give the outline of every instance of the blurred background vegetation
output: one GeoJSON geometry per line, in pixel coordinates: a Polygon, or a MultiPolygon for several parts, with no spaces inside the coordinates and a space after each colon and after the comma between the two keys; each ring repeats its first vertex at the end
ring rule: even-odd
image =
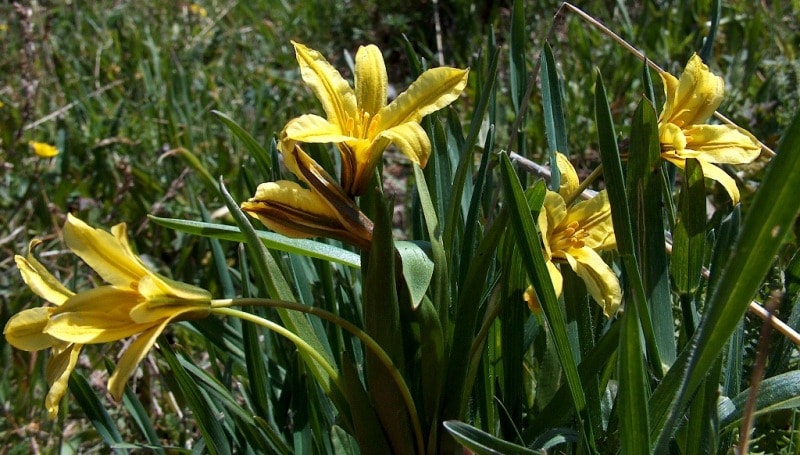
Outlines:
{"type": "MultiPolygon", "coordinates": [[[[138,251],[162,271],[187,282],[201,283],[213,291],[217,286],[206,240],[169,231],[147,222],[147,214],[198,220],[204,207],[212,212],[223,205],[180,155],[191,152],[215,177],[222,176],[238,201],[248,198],[257,182],[249,171],[255,162],[212,113],[214,109],[229,115],[260,142],[268,146],[287,120],[302,113],[322,111],[300,79],[290,40],[297,40],[323,52],[337,68],[347,69],[359,44],[375,43],[384,51],[391,84],[404,88],[413,77],[403,49],[405,38],[426,61],[462,67],[475,65],[491,34],[501,46],[508,41],[510,2],[457,0],[313,1],[292,2],[288,0],[179,2],[120,1],[0,3],[0,289],[0,325],[18,310],[39,304],[18,275],[12,256],[25,253],[32,237],[44,240],[42,260],[68,284],[77,278],[75,260],[63,256],[60,227],[69,211],[95,225],[107,227],[126,220],[138,251]],[[33,153],[28,141],[48,142],[60,150],[58,157],[44,160],[33,153]]],[[[721,23],[708,64],[726,79],[726,99],[720,110],[773,148],[800,101],[799,22],[800,2],[760,2],[724,1],[721,23]]],[[[593,68],[599,68],[608,87],[613,112],[631,112],[640,99],[641,64],[621,47],[575,16],[564,15],[554,22],[559,1],[536,1],[526,6],[529,68],[534,65],[548,32],[563,77],[572,155],[581,170],[599,161],[591,141],[596,137],[592,107],[593,68]]],[[[104,447],[79,409],[69,409],[67,420],[48,422],[42,403],[46,387],[42,357],[14,350],[0,337],[0,453],[27,453],[61,445],[75,451],[100,450],[104,447]]],[[[634,44],[660,65],[678,75],[693,51],[699,51],[708,32],[711,0],[668,0],[637,2],[607,0],[578,2],[578,6],[634,44]]],[[[176,445],[195,437],[191,419],[179,419],[164,400],[155,400],[160,436],[176,445]]],[[[525,127],[532,159],[540,159],[546,148],[538,95],[534,90],[525,127]]],[[[510,98],[501,93],[497,143],[506,148],[514,115],[510,98]]],[[[508,65],[506,52],[501,56],[500,87],[507,91],[508,65]]],[[[771,445],[787,437],[776,423],[771,445]]],[[[102,365],[102,357],[81,359],[88,367],[102,365]]],[[[744,171],[757,176],[762,166],[757,163],[744,171]]],[[[126,417],[111,406],[110,413],[122,423],[126,417]]],[[[231,262],[237,257],[236,244],[229,243],[231,262]]],[[[626,134],[625,117],[619,116],[619,130],[626,134]]],[[[104,383],[101,372],[89,380],[104,383]]]]}

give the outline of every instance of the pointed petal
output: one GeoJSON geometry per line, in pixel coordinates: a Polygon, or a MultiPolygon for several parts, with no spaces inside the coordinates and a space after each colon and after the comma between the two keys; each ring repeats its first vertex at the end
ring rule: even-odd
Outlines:
{"type": "MultiPolygon", "coordinates": [[[[412,161],[424,168],[430,155],[431,147],[430,141],[424,129],[417,123],[409,122],[390,128],[379,133],[374,142],[372,154],[379,158],[386,146],[390,143],[394,143],[402,153],[412,161]]],[[[374,162],[372,166],[367,166],[368,169],[377,165],[377,159],[374,159],[370,162],[374,162]]]]}
{"type": "Polygon", "coordinates": [[[57,417],[60,402],[67,390],[68,386],[68,380],[78,361],[83,344],[69,344],[65,348],[53,353],[46,365],[46,378],[50,387],[45,399],[45,405],[50,418],[53,419],[57,417]]]}
{"type": "Polygon", "coordinates": [[[160,324],[149,329],[143,332],[129,345],[116,367],[108,382],[108,389],[113,398],[117,401],[120,401],[124,391],[125,386],[139,364],[149,352],[158,337],[169,323],[172,319],[165,319],[160,324]]]}
{"type": "Polygon", "coordinates": [[[613,227],[610,205],[607,192],[604,189],[591,199],[585,200],[578,203],[571,207],[565,219],[562,224],[567,225],[573,221],[577,221],[579,225],[589,236],[583,239],[585,246],[595,250],[603,250],[616,248],[616,242],[613,227]]]}
{"type": "Polygon", "coordinates": [[[61,341],[45,333],[44,329],[48,322],[54,307],[38,307],[36,308],[27,309],[13,315],[7,322],[3,333],[8,343],[18,349],[26,351],[36,351],[46,349],[52,347],[61,343],[61,341]]]}
{"type": "Polygon", "coordinates": [[[558,268],[552,261],[547,261],[546,264],[553,286],[555,293],[556,297],[560,297],[563,291],[563,277],[558,268]]]}
{"type": "Polygon", "coordinates": [[[740,199],[740,194],[735,180],[723,170],[713,164],[704,161],[698,158],[698,162],[705,177],[716,181],[722,185],[732,199],[732,205],[737,205],[740,199]]]}
{"type": "Polygon", "coordinates": [[[576,193],[580,185],[578,176],[574,168],[568,158],[563,154],[559,152],[556,152],[556,161],[561,177],[560,182],[559,193],[563,198],[568,199],[576,193]]]}
{"type": "Polygon", "coordinates": [[[722,78],[713,74],[696,53],[690,59],[676,87],[672,86],[667,88],[666,78],[662,74],[667,92],[667,102],[664,107],[660,121],[673,123],[680,127],[684,127],[705,122],[714,112],[723,99],[724,87],[724,82],[722,78]]]}
{"type": "Polygon", "coordinates": [[[153,324],[136,324],[130,318],[129,313],[136,305],[142,301],[142,297],[136,293],[122,290],[109,286],[104,286],[76,294],[61,306],[54,309],[49,322],[45,327],[44,332],[63,341],[86,344],[93,343],[102,343],[122,339],[143,331],[149,328],[153,324]]]}
{"type": "Polygon", "coordinates": [[[610,317],[616,312],[620,305],[622,296],[622,291],[617,277],[612,270],[595,251],[587,247],[576,249],[571,249],[566,256],[569,263],[578,276],[583,279],[590,294],[602,307],[606,317],[610,317]]]}
{"type": "Polygon", "coordinates": [[[751,162],[760,156],[761,147],[757,139],[751,134],[745,130],[727,125],[697,125],[686,129],[684,133],[687,139],[687,148],[699,153],[698,158],[711,163],[743,164],[751,162]]]}
{"type": "Polygon", "coordinates": [[[39,261],[34,258],[31,253],[27,258],[17,255],[15,261],[22,277],[24,281],[34,293],[51,303],[57,305],[61,304],[74,294],[60,283],[39,261]]]}
{"type": "Polygon", "coordinates": [[[302,44],[292,41],[296,52],[297,60],[301,70],[301,76],[321,103],[328,119],[333,124],[340,125],[342,129],[346,130],[347,121],[357,117],[356,98],[355,93],[348,83],[341,75],[319,52],[309,48],[302,44]]]}
{"type": "Polygon", "coordinates": [[[374,45],[360,46],[356,55],[355,66],[355,90],[358,107],[362,112],[372,115],[376,114],[386,105],[388,88],[388,78],[383,57],[378,47],[374,45]]]}
{"type": "Polygon", "coordinates": [[[106,281],[111,284],[122,288],[135,289],[135,285],[141,277],[147,274],[148,270],[132,252],[127,242],[120,242],[119,237],[125,237],[124,225],[114,226],[116,236],[102,230],[93,228],[69,213],[64,230],[64,236],[68,247],[80,257],[106,281]]]}
{"type": "MultiPolygon", "coordinates": [[[[211,295],[207,291],[197,288],[198,293],[197,298],[190,299],[177,296],[173,293],[165,294],[158,294],[161,289],[159,281],[146,276],[140,283],[140,291],[142,295],[147,296],[145,300],[134,306],[129,312],[129,316],[134,323],[143,324],[170,317],[174,317],[175,314],[189,311],[193,313],[192,319],[197,319],[207,316],[210,311],[211,295]]],[[[170,280],[173,284],[187,285],[170,280]]]]}
{"type": "MultiPolygon", "coordinates": [[[[338,125],[314,114],[305,114],[291,120],[286,124],[281,134],[282,141],[286,139],[290,139],[298,142],[315,143],[337,143],[353,139],[351,136],[344,134],[338,125]]],[[[291,147],[286,149],[291,152],[291,147]]]]}
{"type": "Polygon", "coordinates": [[[378,131],[382,131],[407,122],[419,122],[424,116],[436,111],[450,104],[460,95],[467,83],[469,71],[446,67],[440,67],[425,71],[406,91],[402,93],[390,104],[380,111],[380,115],[378,131]]]}

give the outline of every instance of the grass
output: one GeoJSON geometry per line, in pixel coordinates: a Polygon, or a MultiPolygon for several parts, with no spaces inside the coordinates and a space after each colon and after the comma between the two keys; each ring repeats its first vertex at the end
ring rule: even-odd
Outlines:
{"type": "MultiPolygon", "coordinates": [[[[149,221],[147,215],[200,221],[206,209],[223,222],[231,221],[216,211],[225,205],[217,192],[181,155],[184,150],[194,155],[214,179],[221,176],[237,202],[246,199],[265,176],[247,148],[211,111],[225,112],[267,149],[288,119],[321,109],[300,79],[290,40],[298,40],[322,51],[337,68],[346,69],[359,44],[374,42],[383,50],[393,88],[405,88],[415,75],[404,48],[405,38],[424,61],[437,66],[437,37],[445,64],[473,68],[472,80],[455,116],[466,133],[483,88],[476,82],[490,54],[490,32],[501,49],[496,98],[488,117],[495,121],[495,149],[524,151],[534,161],[546,163],[547,147],[538,81],[521,126],[524,148],[512,143],[515,113],[509,69],[511,2],[440,1],[436,2],[301,2],[271,1],[186,3],[103,1],[86,6],[79,2],[23,7],[0,4],[0,103],[0,324],[17,312],[39,304],[17,273],[12,256],[26,253],[30,239],[41,238],[40,259],[73,290],[98,279],[66,253],[60,234],[66,213],[77,213],[93,225],[107,227],[126,220],[138,251],[158,270],[177,279],[204,286],[216,295],[225,290],[209,240],[166,229],[149,221]],[[49,142],[62,152],[56,159],[39,159],[29,150],[28,141],[49,142]],[[436,5],[442,33],[437,35],[436,5]]],[[[797,2],[728,1],[722,5],[720,27],[709,53],[710,67],[726,79],[726,99],[720,110],[774,149],[800,107],[799,24],[794,20],[800,12],[797,2]]],[[[567,149],[583,176],[600,163],[594,108],[595,69],[602,74],[619,139],[630,137],[631,118],[644,90],[641,63],[603,34],[569,13],[552,22],[560,3],[554,1],[525,5],[524,55],[529,70],[535,65],[547,33],[562,80],[568,130],[567,149]]],[[[56,422],[48,420],[42,402],[46,389],[43,356],[15,350],[1,338],[2,371],[0,375],[0,445],[2,453],[55,452],[104,452],[107,447],[74,399],[56,422]]],[[[634,3],[588,1],[578,5],[674,74],[679,74],[692,51],[701,49],[709,30],[713,1],[674,1],[634,3]]],[[[324,452],[332,447],[318,440],[332,424],[326,404],[303,405],[314,401],[316,388],[287,386],[312,380],[290,368],[298,362],[284,345],[267,355],[286,382],[274,394],[273,424],[298,453],[308,448],[298,440],[314,440],[313,450],[324,452]]],[[[161,444],[190,449],[200,433],[161,377],[167,367],[157,354],[144,365],[139,393],[161,444]]],[[[244,367],[221,352],[205,352],[194,328],[181,327],[167,334],[186,356],[234,390],[244,367]]],[[[800,453],[795,411],[773,414],[757,430],[752,451],[800,453]]],[[[80,371],[102,396],[106,358],[114,359],[115,351],[104,348],[82,358],[80,371]]],[[[501,422],[489,431],[507,438],[517,429],[495,414],[502,412],[478,393],[473,423],[501,422]]],[[[144,437],[128,409],[103,400],[124,441],[142,441],[144,437]]],[[[763,175],[764,161],[742,168],[744,213],[763,175]]],[[[759,322],[746,318],[744,372],[753,366],[759,322]]],[[[361,290],[339,284],[355,278],[337,269],[328,292],[348,294],[337,301],[357,301],[361,290]]],[[[797,369],[797,350],[784,344],[790,355],[772,358],[771,374],[797,369]]],[[[774,273],[778,287],[785,287],[780,277],[797,248],[793,237],[783,248],[774,273]]],[[[295,273],[326,284],[325,266],[294,263],[295,273]]],[[[235,242],[221,244],[230,270],[240,270],[242,260],[235,242]]],[[[537,356],[524,364],[537,372],[554,359],[537,356]]],[[[534,389],[519,386],[530,396],[550,393],[543,384],[534,389]]],[[[552,343],[551,339],[531,334],[533,322],[527,322],[532,343],[552,343]]],[[[725,193],[715,189],[711,202],[722,207],[725,193]]],[[[612,449],[619,443],[612,438],[599,442],[612,449]]],[[[401,182],[413,173],[404,162],[401,182]]],[[[794,314],[792,301],[781,314],[794,314]]],[[[483,369],[506,368],[487,363],[483,369]]]]}

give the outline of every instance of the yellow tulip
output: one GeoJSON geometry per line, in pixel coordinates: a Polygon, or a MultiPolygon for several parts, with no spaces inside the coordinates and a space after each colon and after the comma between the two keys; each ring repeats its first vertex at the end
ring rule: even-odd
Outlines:
{"type": "Polygon", "coordinates": [[[722,78],[713,74],[695,53],[690,59],[679,80],[667,72],[661,73],[666,98],[666,102],[658,120],[662,158],[683,169],[687,158],[696,158],[705,177],[718,181],[723,186],[730,196],[734,205],[739,202],[739,192],[734,179],[712,163],[742,164],[751,162],[758,157],[761,149],[759,142],[753,135],[741,128],[729,125],[713,125],[705,124],[721,103],[724,91],[724,82],[722,78]]]}
{"type": "Polygon", "coordinates": [[[126,382],[138,364],[147,354],[166,325],[173,321],[206,317],[210,312],[211,295],[208,291],[169,279],[149,270],[129,246],[124,222],[111,228],[111,233],[90,227],[78,218],[68,215],[64,235],[67,246],[90,266],[108,285],[73,294],[58,284],[54,277],[32,258],[16,258],[23,277],[32,290],[56,306],[26,310],[12,317],[7,324],[4,332],[9,343],[23,350],[36,350],[53,347],[55,352],[50,362],[63,379],[60,385],[63,389],[82,345],[108,342],[136,336],[126,349],[109,381],[109,391],[115,399],[120,400],[126,382]]]}
{"type": "Polygon", "coordinates": [[[361,46],[355,56],[355,91],[335,68],[318,52],[293,41],[302,77],[322,104],[328,119],[312,114],[303,115],[288,122],[281,133],[279,148],[283,154],[292,153],[296,142],[315,143],[337,143],[342,158],[341,185],[348,195],[355,196],[363,193],[386,147],[393,143],[412,161],[424,167],[431,150],[429,138],[419,123],[423,117],[450,104],[460,95],[467,83],[468,70],[443,67],[427,70],[404,92],[387,105],[388,79],[384,61],[379,49],[375,45],[361,46]]]}
{"type": "MultiPolygon", "coordinates": [[[[585,283],[589,294],[601,305],[606,316],[611,317],[620,306],[622,293],[618,278],[613,271],[600,256],[597,252],[616,248],[616,240],[614,234],[609,201],[605,190],[588,200],[581,201],[567,208],[565,200],[570,198],[570,192],[577,188],[578,177],[573,167],[563,155],[559,154],[557,162],[565,185],[561,185],[560,192],[547,191],[543,205],[538,217],[538,224],[543,240],[546,263],[557,296],[561,296],[563,285],[563,278],[557,264],[567,264],[585,283]]],[[[524,298],[532,310],[538,311],[538,304],[533,291],[530,287],[525,293],[524,298]]]]}

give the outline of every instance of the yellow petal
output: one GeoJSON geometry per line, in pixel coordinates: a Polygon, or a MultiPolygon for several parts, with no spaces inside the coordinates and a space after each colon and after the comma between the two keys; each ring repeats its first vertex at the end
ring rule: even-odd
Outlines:
{"type": "Polygon", "coordinates": [[[560,185],[558,193],[564,198],[567,199],[571,198],[577,191],[580,185],[578,176],[574,168],[568,158],[560,152],[556,152],[556,160],[560,175],[560,185]]]}
{"type": "Polygon", "coordinates": [[[4,329],[4,335],[9,344],[20,350],[31,351],[36,351],[49,348],[62,342],[45,333],[44,329],[48,322],[54,307],[38,307],[24,310],[11,316],[4,329]]]}
{"type": "Polygon", "coordinates": [[[565,226],[576,220],[588,236],[583,240],[586,247],[596,250],[603,250],[616,248],[616,244],[609,200],[607,193],[604,189],[591,199],[581,201],[570,208],[568,213],[562,223],[565,226]]]}
{"type": "Polygon", "coordinates": [[[149,272],[146,268],[130,249],[129,244],[119,242],[119,235],[124,235],[124,226],[115,228],[118,237],[105,231],[91,227],[69,213],[64,231],[65,240],[69,248],[80,257],[106,281],[115,286],[131,289],[135,289],[136,284],[140,278],[149,272]]]}
{"type": "Polygon", "coordinates": [[[563,291],[563,277],[558,268],[552,261],[547,261],[546,264],[553,286],[556,297],[560,297],[563,291]]]}
{"type": "Polygon", "coordinates": [[[110,393],[115,400],[119,401],[122,397],[126,383],[132,375],[138,365],[148,353],[157,339],[171,319],[165,319],[159,325],[155,326],[140,334],[127,348],[116,367],[108,382],[108,388],[110,393]]]}
{"type": "Polygon", "coordinates": [[[68,386],[68,380],[78,361],[83,344],[69,344],[65,348],[53,353],[46,365],[46,378],[50,387],[45,399],[45,405],[50,418],[53,419],[57,417],[60,402],[67,390],[68,386]]]}
{"type": "Polygon", "coordinates": [[[292,41],[296,52],[297,60],[301,70],[301,76],[321,103],[326,113],[328,121],[334,124],[345,126],[350,119],[357,118],[356,96],[353,90],[345,79],[341,75],[319,52],[309,48],[302,44],[292,41]]]}
{"type": "Polygon", "coordinates": [[[538,218],[539,229],[544,242],[545,255],[547,260],[551,259],[552,255],[550,244],[550,239],[555,229],[567,215],[567,210],[564,199],[557,193],[551,191],[547,191],[538,218]]]}
{"type": "Polygon", "coordinates": [[[734,206],[740,201],[740,194],[735,180],[723,170],[713,164],[704,161],[700,159],[698,159],[704,177],[714,180],[721,184],[730,197],[734,206]]]}
{"type": "Polygon", "coordinates": [[[129,313],[136,305],[142,301],[142,297],[136,293],[122,290],[109,286],[104,286],[76,294],[61,306],[54,309],[49,322],[45,327],[44,332],[63,341],[86,344],[95,343],[102,343],[122,339],[150,328],[153,324],[137,324],[130,318],[129,313]]]}
{"type": "Polygon", "coordinates": [[[423,117],[448,105],[457,99],[467,84],[468,76],[468,70],[463,70],[446,67],[440,67],[427,70],[405,91],[401,94],[380,112],[380,120],[378,131],[382,131],[407,122],[419,122],[423,117]]]}
{"type": "Polygon", "coordinates": [[[713,163],[742,164],[749,163],[759,157],[761,146],[756,138],[746,130],[727,125],[696,125],[683,130],[687,138],[687,148],[699,153],[698,158],[705,161],[713,163]]]}
{"type": "Polygon", "coordinates": [[[611,317],[617,310],[621,304],[622,293],[618,278],[613,271],[593,249],[585,247],[578,249],[573,249],[565,256],[570,266],[585,283],[589,293],[602,307],[606,317],[611,317]]]}
{"type": "Polygon", "coordinates": [[[384,59],[379,48],[374,45],[370,45],[360,47],[356,55],[355,64],[355,90],[359,111],[372,115],[377,114],[385,105],[387,100],[388,80],[384,59]]]}
{"type": "Polygon", "coordinates": [[[192,306],[198,308],[207,308],[210,304],[211,296],[210,292],[198,287],[170,279],[154,273],[152,273],[140,279],[138,290],[139,294],[143,296],[147,301],[147,305],[152,308],[157,306],[166,305],[174,306],[181,305],[192,306]]]}
{"type": "MultiPolygon", "coordinates": [[[[338,124],[332,123],[325,119],[319,116],[311,114],[305,114],[291,120],[286,124],[281,134],[282,141],[289,139],[297,142],[316,143],[336,143],[354,139],[342,131],[338,124]]],[[[291,151],[291,147],[285,147],[287,152],[291,151]]]]}
{"type": "Polygon", "coordinates": [[[30,140],[29,144],[33,150],[36,155],[42,158],[51,158],[56,156],[59,154],[59,150],[55,147],[49,144],[41,142],[31,141],[30,140]]]}
{"type": "MultiPolygon", "coordinates": [[[[401,152],[413,162],[420,165],[420,167],[425,167],[430,154],[431,146],[430,141],[424,129],[417,123],[410,122],[399,125],[383,131],[376,138],[372,154],[379,158],[386,146],[390,143],[394,143],[401,152]]],[[[377,159],[373,159],[374,163],[372,166],[367,166],[368,169],[377,165],[377,159]]]]}
{"type": "Polygon", "coordinates": [[[690,59],[676,87],[674,81],[662,74],[664,82],[667,100],[658,123],[666,122],[673,123],[680,127],[703,123],[711,116],[722,101],[724,90],[724,82],[722,78],[713,74],[695,53],[690,59]]]}
{"type": "Polygon", "coordinates": [[[34,293],[51,303],[57,305],[61,304],[74,294],[60,283],[53,275],[48,272],[44,266],[29,253],[27,258],[17,255],[15,260],[24,281],[34,293]]]}

